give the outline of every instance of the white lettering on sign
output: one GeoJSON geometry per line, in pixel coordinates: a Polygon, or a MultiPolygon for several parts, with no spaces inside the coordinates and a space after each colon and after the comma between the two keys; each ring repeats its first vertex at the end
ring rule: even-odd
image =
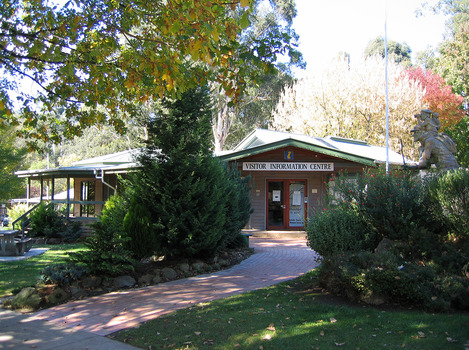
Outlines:
{"type": "Polygon", "coordinates": [[[243,170],[248,171],[334,171],[334,163],[320,163],[298,162],[243,162],[243,170]]]}

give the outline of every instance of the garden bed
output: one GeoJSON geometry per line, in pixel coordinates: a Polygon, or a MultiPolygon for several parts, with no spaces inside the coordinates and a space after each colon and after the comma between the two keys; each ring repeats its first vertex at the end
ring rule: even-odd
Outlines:
{"type": "Polygon", "coordinates": [[[56,284],[44,284],[26,288],[25,299],[19,300],[21,292],[14,297],[5,299],[2,306],[24,312],[29,312],[53,306],[73,300],[82,299],[124,289],[139,288],[188,277],[215,272],[238,264],[253,254],[253,249],[247,248],[224,250],[211,259],[189,259],[174,261],[162,259],[147,260],[137,265],[134,271],[125,275],[113,277],[103,276],[88,276],[68,284],[60,286],[56,284]]]}

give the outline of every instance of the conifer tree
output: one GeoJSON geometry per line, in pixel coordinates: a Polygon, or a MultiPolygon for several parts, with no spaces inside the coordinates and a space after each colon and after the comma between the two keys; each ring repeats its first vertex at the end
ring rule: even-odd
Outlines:
{"type": "Polygon", "coordinates": [[[227,194],[230,184],[227,180],[227,174],[217,159],[212,156],[211,146],[210,101],[207,88],[197,88],[184,93],[179,100],[164,99],[149,126],[149,142],[139,160],[143,169],[133,176],[134,194],[133,202],[143,204],[151,215],[151,225],[148,234],[153,235],[155,248],[158,254],[170,257],[186,257],[211,255],[224,244],[224,229],[228,198],[227,194]]]}

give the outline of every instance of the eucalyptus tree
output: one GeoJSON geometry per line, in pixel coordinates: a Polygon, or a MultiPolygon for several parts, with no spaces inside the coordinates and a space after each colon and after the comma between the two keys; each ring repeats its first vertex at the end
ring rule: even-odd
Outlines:
{"type": "Polygon", "coordinates": [[[26,148],[20,148],[15,146],[15,140],[14,127],[10,126],[5,129],[5,132],[0,133],[0,201],[4,201],[24,195],[23,192],[23,180],[14,175],[14,170],[19,170],[26,152],[26,148]]]}
{"type": "Polygon", "coordinates": [[[63,137],[72,138],[91,125],[107,124],[113,126],[119,133],[124,131],[124,119],[133,115],[136,107],[141,103],[163,97],[176,97],[186,90],[214,79],[218,80],[224,90],[236,102],[246,84],[246,74],[253,74],[252,65],[267,70],[272,67],[270,56],[275,55],[265,37],[247,47],[240,48],[239,37],[241,30],[250,24],[252,0],[235,0],[228,2],[221,0],[160,0],[148,1],[80,0],[57,2],[46,0],[27,1],[5,0],[0,5],[0,126],[4,127],[9,123],[21,124],[19,135],[31,139],[34,147],[34,140],[59,142],[63,137]],[[64,107],[65,120],[57,120],[46,112],[59,107],[64,107]],[[29,93],[26,88],[32,82],[35,88],[29,93]],[[16,118],[15,108],[19,109],[21,117],[16,118]],[[18,83],[25,79],[24,85],[18,83]]]}
{"type": "MultiPolygon", "coordinates": [[[[395,62],[404,64],[410,67],[411,61],[411,49],[408,44],[404,43],[400,43],[392,40],[388,40],[387,42],[389,58],[395,62]]],[[[382,58],[385,58],[385,39],[382,37],[378,37],[369,42],[365,49],[365,57],[372,57],[377,55],[382,58]]]]}
{"type": "Polygon", "coordinates": [[[272,112],[285,85],[293,83],[293,78],[290,70],[293,66],[304,68],[305,64],[301,54],[298,50],[298,36],[292,27],[293,20],[297,13],[294,0],[255,0],[253,7],[253,11],[250,24],[241,34],[239,51],[233,53],[241,58],[249,47],[256,47],[256,55],[270,57],[270,62],[275,65],[275,69],[268,71],[259,71],[259,66],[253,65],[248,61],[245,62],[245,68],[250,74],[245,75],[246,88],[242,96],[237,103],[233,103],[233,99],[225,93],[224,88],[217,83],[212,84],[212,94],[214,102],[214,109],[212,125],[215,149],[220,150],[224,149],[226,144],[230,146],[234,145],[255,127],[266,127],[271,117],[272,112]]]}

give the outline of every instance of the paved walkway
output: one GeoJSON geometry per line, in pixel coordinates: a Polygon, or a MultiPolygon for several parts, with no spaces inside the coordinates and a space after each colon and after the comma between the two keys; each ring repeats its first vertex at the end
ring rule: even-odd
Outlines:
{"type": "MultiPolygon", "coordinates": [[[[160,284],[139,289],[116,292],[72,302],[44,310],[30,316],[23,322],[34,322],[43,321],[51,327],[63,327],[74,332],[80,332],[100,336],[105,336],[117,331],[127,328],[134,327],[138,324],[185,307],[202,302],[218,299],[265,287],[295,278],[316,267],[315,253],[306,246],[306,239],[285,239],[251,238],[250,243],[255,250],[255,254],[232,268],[214,273],[160,284]]],[[[68,344],[67,349],[84,349],[87,347],[72,347],[68,344]]],[[[104,347],[94,346],[88,349],[105,349],[104,347]]],[[[2,349],[2,342],[0,336],[0,349],[2,349]]],[[[53,347],[35,347],[52,349],[53,347]]],[[[114,346],[114,350],[121,349],[114,346]]],[[[79,346],[84,344],[75,344],[79,346]]]]}

